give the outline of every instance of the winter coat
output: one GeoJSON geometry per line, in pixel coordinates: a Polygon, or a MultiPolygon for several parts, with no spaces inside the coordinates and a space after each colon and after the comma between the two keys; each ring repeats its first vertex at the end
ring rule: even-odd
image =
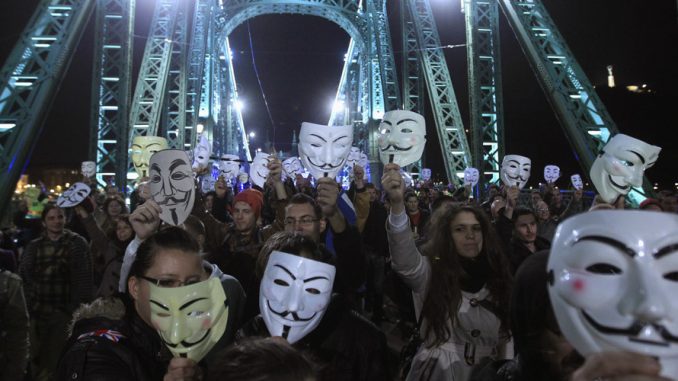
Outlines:
{"type": "Polygon", "coordinates": [[[25,372],[29,356],[29,318],[20,277],[8,271],[0,270],[0,381],[22,380],[25,372]]]}
{"type": "MultiPolygon", "coordinates": [[[[167,371],[168,364],[171,359],[171,354],[156,331],[144,322],[138,314],[131,299],[127,294],[119,294],[112,297],[100,298],[76,311],[70,337],[61,358],[56,375],[57,380],[138,381],[157,381],[162,380],[167,371]]],[[[229,311],[226,331],[208,355],[200,364],[205,369],[209,366],[214,354],[232,342],[236,330],[240,323],[244,299],[244,294],[240,285],[233,277],[222,275],[221,279],[228,301],[229,311]]]]}

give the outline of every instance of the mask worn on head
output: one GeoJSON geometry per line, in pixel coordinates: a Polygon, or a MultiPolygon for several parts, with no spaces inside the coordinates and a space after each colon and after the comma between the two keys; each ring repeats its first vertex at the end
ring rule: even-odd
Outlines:
{"type": "Polygon", "coordinates": [[[575,174],[571,176],[571,182],[573,186],[576,190],[580,190],[583,189],[583,182],[580,175],[579,174],[575,174]]]}
{"type": "Polygon", "coordinates": [[[382,121],[379,127],[379,135],[378,140],[380,159],[383,164],[389,163],[392,157],[394,163],[402,167],[413,163],[419,160],[422,156],[426,141],[426,137],[425,120],[423,116],[412,111],[400,110],[393,110],[385,113],[382,121]]]}
{"type": "Polygon", "coordinates": [[[648,211],[609,211],[605,210],[582,214],[566,219],[558,226],[551,250],[548,266],[550,284],[549,293],[560,328],[570,343],[584,356],[603,351],[630,351],[658,358],[662,366],[662,375],[675,377],[678,372],[678,301],[675,296],[678,292],[678,216],[648,211]]]}
{"type": "Polygon", "coordinates": [[[194,151],[193,168],[198,169],[206,168],[208,165],[212,150],[211,145],[209,141],[205,135],[201,135],[197,145],[195,147],[194,151]]]}
{"type": "Polygon", "coordinates": [[[304,167],[317,179],[327,176],[331,178],[335,178],[337,174],[344,166],[353,141],[353,126],[327,126],[303,122],[301,128],[299,138],[299,154],[304,167]]]}
{"type": "Polygon", "coordinates": [[[144,177],[149,176],[149,162],[150,158],[153,154],[162,150],[168,149],[168,144],[165,138],[154,136],[138,136],[133,139],[131,147],[131,158],[135,169],[139,176],[140,177],[144,177]]]}
{"type": "Polygon", "coordinates": [[[240,163],[240,159],[238,155],[228,154],[222,154],[219,165],[220,175],[224,177],[225,180],[229,181],[236,177],[240,173],[241,169],[240,163]]]}
{"type": "Polygon", "coordinates": [[[315,329],[322,319],[330,300],[336,270],[334,266],[317,261],[278,251],[273,251],[268,260],[260,288],[259,306],[264,321],[271,336],[282,336],[291,344],[297,342],[315,329]]]}
{"type": "Polygon", "coordinates": [[[57,206],[63,208],[67,208],[76,206],[83,202],[89,195],[92,189],[87,185],[81,182],[77,182],[72,185],[57,199],[57,206]]]}
{"type": "Polygon", "coordinates": [[[360,154],[360,158],[358,164],[364,168],[367,168],[369,164],[369,160],[367,154],[366,154],[362,152],[360,154]]]}
{"type": "Polygon", "coordinates": [[[210,176],[204,176],[201,181],[201,190],[204,194],[209,192],[215,190],[215,188],[216,180],[210,176]]]}
{"type": "Polygon", "coordinates": [[[186,286],[173,288],[165,288],[149,283],[150,289],[151,322],[165,344],[175,357],[187,357],[198,362],[212,349],[225,332],[229,312],[226,296],[220,281],[216,276],[207,280],[186,286]]]}
{"type": "Polygon", "coordinates": [[[475,187],[479,180],[479,173],[478,169],[470,167],[471,168],[466,168],[464,171],[464,185],[470,185],[473,187],[475,187]]]}
{"type": "Polygon", "coordinates": [[[252,163],[250,166],[250,177],[253,183],[259,187],[263,188],[270,171],[268,168],[269,158],[269,154],[262,152],[258,152],[254,158],[252,163]]]}
{"type": "Polygon", "coordinates": [[[423,168],[421,172],[421,176],[422,180],[427,181],[429,181],[431,178],[432,173],[430,168],[423,168]]]}
{"type": "Polygon", "coordinates": [[[83,161],[81,165],[81,171],[82,175],[88,178],[89,178],[93,177],[96,173],[96,163],[93,161],[83,161]]]}
{"type": "Polygon", "coordinates": [[[189,160],[185,152],[180,150],[171,149],[161,151],[154,154],[150,160],[150,189],[152,198],[161,207],[162,211],[160,215],[161,220],[172,225],[179,225],[183,223],[191,212],[193,207],[195,196],[193,175],[189,160]]]}
{"type": "Polygon", "coordinates": [[[544,169],[544,179],[545,179],[547,183],[554,183],[560,176],[560,169],[558,166],[554,165],[546,165],[544,169]]]}
{"type": "Polygon", "coordinates": [[[645,170],[653,166],[658,158],[661,148],[623,134],[619,134],[612,137],[607,143],[592,165],[590,171],[590,178],[596,189],[605,202],[612,203],[621,195],[629,194],[631,187],[641,187],[645,170]]]}
{"type": "Polygon", "coordinates": [[[299,157],[294,156],[286,159],[282,162],[283,170],[286,176],[295,179],[297,174],[302,174],[303,170],[301,161],[299,157]]]}
{"type": "Polygon", "coordinates": [[[505,155],[503,159],[500,171],[500,176],[503,183],[507,186],[517,186],[520,190],[525,186],[530,176],[531,166],[531,160],[526,157],[518,155],[505,155]]]}

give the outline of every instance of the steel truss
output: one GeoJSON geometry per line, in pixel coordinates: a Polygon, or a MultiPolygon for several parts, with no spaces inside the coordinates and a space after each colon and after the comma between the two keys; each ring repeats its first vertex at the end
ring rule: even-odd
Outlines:
{"type": "Polygon", "coordinates": [[[71,61],[74,51],[96,2],[88,0],[42,0],[0,71],[0,174],[0,212],[4,211],[15,189],[16,183],[28,160],[30,152],[47,115],[53,99],[71,61]]]}
{"type": "Polygon", "coordinates": [[[97,0],[95,45],[94,52],[94,67],[92,80],[91,132],[88,159],[97,162],[97,183],[102,187],[107,184],[107,178],[113,177],[116,187],[124,187],[127,170],[127,153],[128,141],[127,130],[131,88],[133,34],[135,10],[135,0],[97,0]]]}
{"type": "Polygon", "coordinates": [[[473,166],[477,168],[481,174],[479,184],[482,191],[488,184],[498,182],[500,165],[504,154],[504,135],[500,48],[499,42],[498,5],[497,0],[465,0],[464,9],[466,24],[468,71],[468,81],[470,109],[470,127],[472,139],[472,148],[473,166]]]}
{"type": "MultiPolygon", "coordinates": [[[[576,153],[580,164],[587,175],[596,156],[612,135],[618,133],[618,129],[584,72],[576,60],[546,9],[540,0],[501,0],[500,4],[512,28],[560,122],[565,134],[576,153]]],[[[645,178],[643,189],[633,188],[629,196],[633,204],[638,204],[645,198],[645,194],[652,194],[652,184],[645,178]]]]}

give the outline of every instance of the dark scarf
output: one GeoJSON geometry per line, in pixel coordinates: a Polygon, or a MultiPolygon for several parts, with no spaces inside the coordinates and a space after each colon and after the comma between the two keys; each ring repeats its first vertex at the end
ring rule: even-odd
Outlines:
{"type": "Polygon", "coordinates": [[[459,261],[464,272],[460,280],[460,286],[463,291],[474,293],[480,291],[487,282],[491,272],[489,261],[486,254],[481,254],[475,258],[469,258],[459,257],[459,261]]]}

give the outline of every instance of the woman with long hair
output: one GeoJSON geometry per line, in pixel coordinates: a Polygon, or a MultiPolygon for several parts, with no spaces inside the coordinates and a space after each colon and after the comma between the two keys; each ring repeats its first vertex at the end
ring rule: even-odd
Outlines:
{"type": "Polygon", "coordinates": [[[404,184],[397,165],[386,164],[381,183],[391,201],[391,209],[387,224],[392,267],[412,290],[417,317],[423,342],[413,360],[406,380],[467,380],[473,366],[486,357],[497,359],[512,355],[508,324],[508,309],[510,296],[511,278],[506,261],[502,253],[495,233],[486,215],[478,207],[446,205],[435,212],[431,219],[427,241],[419,251],[409,230],[409,224],[404,204],[404,184]]]}

